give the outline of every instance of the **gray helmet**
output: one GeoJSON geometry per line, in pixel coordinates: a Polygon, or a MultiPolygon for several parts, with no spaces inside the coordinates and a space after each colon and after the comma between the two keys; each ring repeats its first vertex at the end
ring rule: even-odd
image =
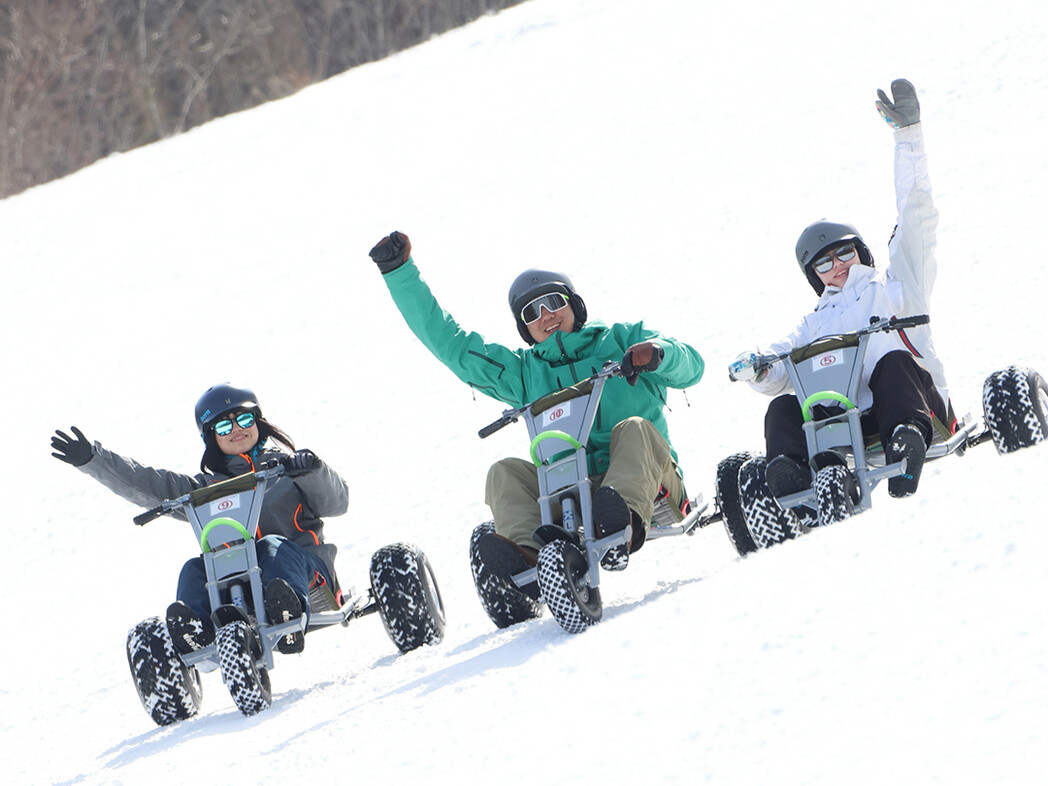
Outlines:
{"type": "Polygon", "coordinates": [[[203,435],[209,425],[222,415],[234,409],[249,409],[260,415],[260,409],[254,392],[249,389],[235,388],[228,384],[221,384],[210,387],[199,399],[195,408],[195,418],[199,432],[203,435]]]}
{"type": "Polygon", "coordinates": [[[810,264],[829,250],[850,243],[855,245],[862,265],[874,267],[872,254],[856,228],[852,225],[821,220],[808,226],[801,234],[797,242],[795,251],[798,264],[817,294],[821,295],[824,289],[824,285],[810,264]]]}
{"type": "Polygon", "coordinates": [[[587,310],[584,302],[576,292],[569,277],[559,272],[534,269],[529,269],[520,274],[511,285],[508,296],[509,304],[519,333],[526,343],[534,345],[535,341],[521,318],[521,309],[536,297],[553,292],[560,292],[566,296],[575,316],[574,330],[578,330],[585,324],[587,317],[587,310]]]}

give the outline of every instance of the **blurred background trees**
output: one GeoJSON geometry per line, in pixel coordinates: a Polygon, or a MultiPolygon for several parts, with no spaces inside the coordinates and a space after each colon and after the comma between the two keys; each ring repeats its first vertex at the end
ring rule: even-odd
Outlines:
{"type": "Polygon", "coordinates": [[[377,60],[491,12],[515,5],[524,0],[0,0],[0,198],[67,174],[115,152],[121,152],[185,131],[208,120],[282,97],[361,63],[377,60]]]}

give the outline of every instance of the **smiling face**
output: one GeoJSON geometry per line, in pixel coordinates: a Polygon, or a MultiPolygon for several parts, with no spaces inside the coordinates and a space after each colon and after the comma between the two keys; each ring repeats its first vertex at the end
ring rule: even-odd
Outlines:
{"type": "Polygon", "coordinates": [[[548,311],[544,306],[540,308],[541,315],[538,320],[526,325],[530,335],[537,345],[548,339],[557,329],[567,333],[573,332],[575,321],[575,314],[569,304],[565,303],[564,307],[552,312],[548,311]]]}
{"type": "Polygon", "coordinates": [[[812,264],[817,267],[821,261],[827,259],[832,261],[832,267],[825,272],[821,272],[816,268],[816,274],[824,286],[831,286],[842,289],[847,280],[851,267],[861,262],[854,245],[846,245],[828,252],[812,264]]]}
{"type": "Polygon", "coordinates": [[[259,432],[257,420],[248,428],[242,428],[236,421],[236,417],[244,410],[237,410],[223,416],[217,420],[229,418],[232,422],[232,430],[229,434],[223,435],[215,434],[216,444],[223,454],[231,456],[249,452],[257,443],[259,438],[259,432]]]}

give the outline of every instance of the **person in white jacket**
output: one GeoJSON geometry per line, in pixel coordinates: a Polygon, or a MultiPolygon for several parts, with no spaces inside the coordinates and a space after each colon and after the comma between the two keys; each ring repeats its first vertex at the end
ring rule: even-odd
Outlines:
{"type": "MultiPolygon", "coordinates": [[[[889,263],[885,270],[876,268],[870,250],[854,226],[821,220],[804,229],[796,245],[796,257],[801,269],[821,299],[790,335],[770,347],[777,355],[825,336],[853,331],[869,325],[871,317],[904,317],[928,314],[937,267],[934,255],[938,214],[932,199],[918,100],[913,85],[904,79],[892,82],[892,100],[878,89],[877,111],[895,130],[894,174],[898,214],[897,223],[888,244],[889,263]]],[[[900,498],[916,491],[927,448],[933,438],[935,421],[951,432],[955,426],[942,365],[934,350],[929,326],[920,327],[875,334],[868,345],[857,406],[861,409],[864,432],[879,435],[890,462],[907,458],[907,474],[889,479],[889,494],[900,498]]],[[[728,367],[730,379],[747,381],[754,389],[775,397],[768,409],[765,424],[768,488],[776,498],[810,487],[811,479],[800,405],[782,363],[765,369],[756,365],[757,353],[745,352],[728,367]]],[[[844,459],[828,452],[813,459],[815,469],[844,459]]]]}

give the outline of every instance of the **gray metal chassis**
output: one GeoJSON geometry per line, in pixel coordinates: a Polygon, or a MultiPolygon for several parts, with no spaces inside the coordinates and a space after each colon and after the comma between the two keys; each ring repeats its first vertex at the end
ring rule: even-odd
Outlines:
{"type": "MultiPolygon", "coordinates": [[[[543,526],[561,526],[567,534],[576,536],[586,556],[588,567],[586,575],[580,579],[580,585],[596,589],[600,581],[600,561],[609,549],[627,542],[631,532],[627,529],[602,538],[598,535],[592,516],[592,483],[589,478],[586,447],[604,387],[609,378],[620,373],[619,363],[610,363],[595,375],[577,385],[554,392],[524,407],[504,411],[501,419],[481,432],[482,437],[519,418],[524,419],[531,441],[531,458],[536,467],[540,492],[538,502],[543,526]],[[553,510],[555,502],[559,502],[562,512],[560,525],[555,521],[553,510]]],[[[710,522],[702,516],[708,506],[699,495],[691,501],[691,510],[681,522],[675,524],[675,518],[657,510],[656,515],[647,532],[647,540],[695,533],[696,529],[710,522]]],[[[513,575],[514,582],[521,587],[537,582],[537,567],[513,575]]]]}
{"type": "MultiPolygon", "coordinates": [[[[862,412],[852,403],[857,402],[868,343],[875,331],[896,329],[892,320],[882,320],[856,333],[821,338],[787,354],[758,358],[758,365],[768,366],[775,362],[783,362],[805,415],[804,429],[810,460],[822,451],[835,450],[844,454],[857,481],[860,498],[853,509],[857,513],[871,508],[871,492],[880,481],[905,473],[905,460],[887,465],[883,452],[869,452],[866,447],[860,421],[862,412]],[[809,419],[810,408],[819,403],[842,403],[840,397],[844,397],[851,406],[841,414],[821,420],[809,419]]],[[[965,448],[981,424],[966,416],[947,440],[933,443],[928,450],[925,461],[935,460],[965,448]]],[[[801,505],[816,508],[816,494],[814,487],[794,494],[778,498],[777,502],[785,509],[801,505]]]]}
{"type": "MultiPolygon", "coordinates": [[[[240,609],[256,633],[261,646],[260,666],[270,669],[274,666],[274,648],[280,639],[290,633],[328,627],[336,624],[347,625],[351,619],[369,614],[379,610],[369,589],[364,593],[353,595],[336,610],[311,611],[307,625],[306,616],[278,625],[268,624],[264,604],[263,591],[254,538],[267,485],[285,472],[282,466],[274,466],[240,476],[196,490],[173,500],[168,500],[134,519],[139,525],[159,515],[181,510],[191,525],[200,547],[206,575],[206,585],[212,610],[232,604],[240,609]]],[[[220,667],[216,643],[206,647],[181,657],[186,666],[194,666],[204,673],[220,667]]]]}

